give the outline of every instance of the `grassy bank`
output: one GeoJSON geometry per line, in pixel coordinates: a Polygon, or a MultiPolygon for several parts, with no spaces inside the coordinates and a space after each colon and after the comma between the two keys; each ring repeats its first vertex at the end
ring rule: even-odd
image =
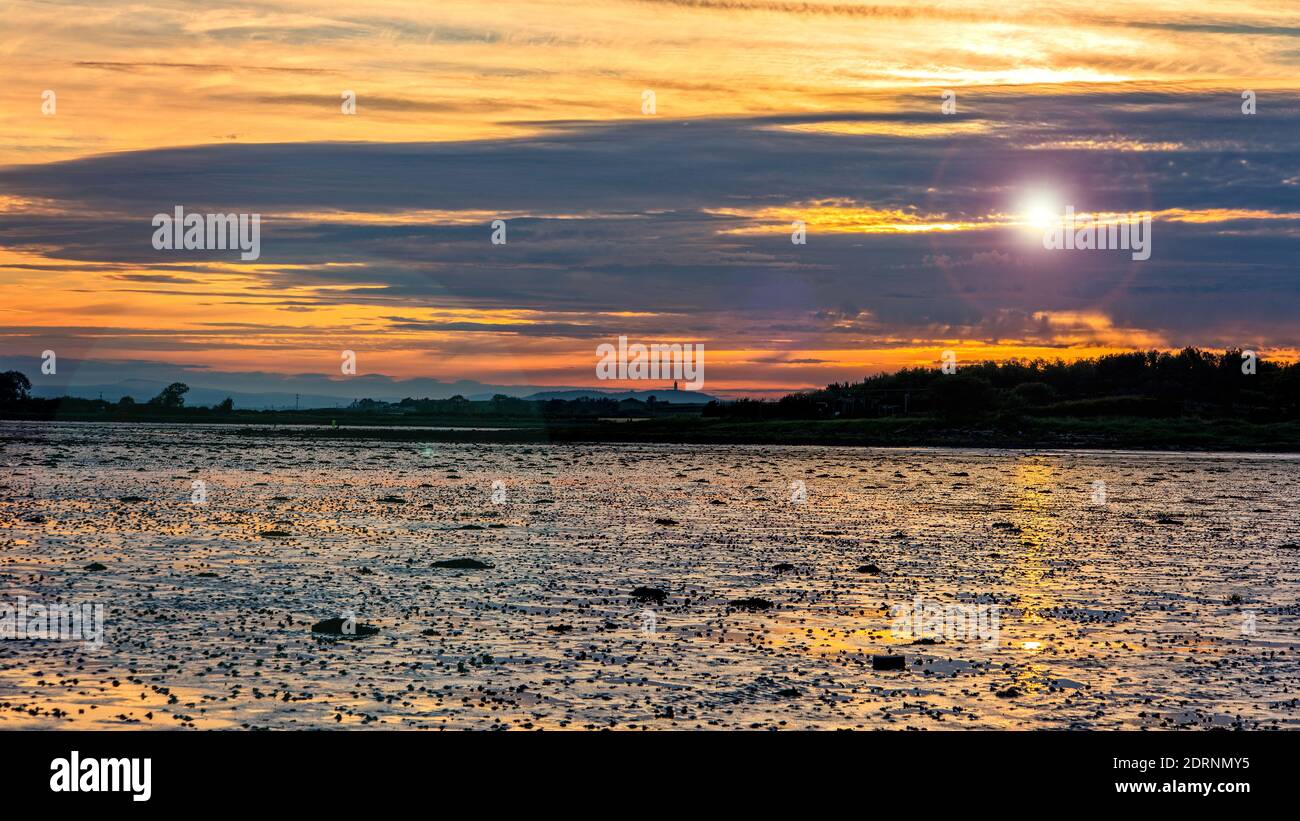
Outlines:
{"type": "MultiPolygon", "coordinates": [[[[928,417],[900,417],[850,420],[738,421],[693,417],[618,423],[552,423],[545,426],[497,431],[451,430],[439,431],[351,426],[329,429],[277,428],[273,435],[319,441],[372,439],[420,442],[485,442],[508,443],[580,442],[880,446],[936,446],[1014,448],[1035,447],[1300,452],[1300,423],[1253,424],[1244,422],[1128,417],[1098,418],[1057,418],[1023,417],[1010,424],[952,426],[928,417]]],[[[267,430],[247,428],[237,432],[246,435],[267,435],[267,430]]]]}
{"type": "MultiPolygon", "coordinates": [[[[273,436],[316,441],[377,440],[424,442],[480,442],[513,443],[587,442],[882,446],[938,446],[1008,448],[1118,448],[1129,449],[1300,452],[1300,422],[1257,423],[1236,419],[1203,419],[1195,417],[1007,415],[955,422],[928,415],[819,420],[745,419],[679,415],[620,422],[573,419],[522,418],[510,416],[434,416],[295,411],[250,411],[219,414],[139,409],[129,414],[57,413],[57,421],[220,425],[229,436],[273,436]]],[[[49,417],[3,412],[0,419],[50,422],[49,417]]]]}

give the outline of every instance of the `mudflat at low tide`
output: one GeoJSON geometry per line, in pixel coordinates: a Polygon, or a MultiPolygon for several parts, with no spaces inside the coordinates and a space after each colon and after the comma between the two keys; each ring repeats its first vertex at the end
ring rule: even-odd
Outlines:
{"type": "Polygon", "coordinates": [[[0,611],[15,628],[16,606],[103,606],[103,643],[16,636],[0,640],[0,728],[673,728],[1050,729],[1295,727],[1299,708],[1300,457],[1282,455],[731,446],[418,444],[378,441],[299,444],[203,426],[0,423],[0,611]]]}

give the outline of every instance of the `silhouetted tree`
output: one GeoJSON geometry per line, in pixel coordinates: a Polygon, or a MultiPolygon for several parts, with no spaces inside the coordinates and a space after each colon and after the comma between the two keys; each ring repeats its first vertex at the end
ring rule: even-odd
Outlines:
{"type": "Polygon", "coordinates": [[[988,380],[963,373],[952,375],[946,375],[934,382],[931,390],[933,402],[936,408],[943,416],[953,419],[970,417],[989,410],[992,404],[993,388],[988,380]]]}
{"type": "Polygon", "coordinates": [[[12,370],[0,374],[0,402],[16,402],[28,399],[31,386],[29,379],[21,372],[12,370]]]}
{"type": "Polygon", "coordinates": [[[1047,404],[1055,398],[1056,392],[1051,386],[1043,382],[1024,382],[1015,386],[1011,392],[1015,398],[1029,405],[1039,406],[1047,404]]]}
{"type": "Polygon", "coordinates": [[[189,391],[189,387],[183,383],[176,382],[170,385],[164,389],[155,397],[149,401],[150,405],[164,408],[177,409],[184,407],[184,394],[189,391]]]}

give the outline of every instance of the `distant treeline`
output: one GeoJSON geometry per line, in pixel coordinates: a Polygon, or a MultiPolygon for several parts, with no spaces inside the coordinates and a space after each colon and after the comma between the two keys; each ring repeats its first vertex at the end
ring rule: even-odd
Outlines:
{"type": "Polygon", "coordinates": [[[505,426],[585,425],[606,418],[643,418],[684,421],[693,418],[706,423],[926,417],[947,428],[986,421],[1004,427],[1026,419],[1075,418],[1219,419],[1261,424],[1300,420],[1300,365],[1245,358],[1239,349],[1217,353],[1188,348],[1177,352],[1133,352],[1067,362],[1041,360],[963,365],[950,374],[939,368],[912,368],[786,396],[776,401],[742,400],[704,405],[606,398],[530,400],[498,395],[489,400],[408,398],[395,403],[362,398],[346,408],[287,410],[236,409],[230,398],[210,408],[185,405],[186,384],[176,382],[144,404],[125,397],[117,403],[69,397],[45,399],[31,397],[28,378],[15,370],[0,374],[0,413],[9,418],[275,423],[400,425],[492,423],[505,426]]]}
{"type": "Polygon", "coordinates": [[[643,401],[638,399],[589,398],[533,400],[497,394],[490,400],[470,400],[460,396],[443,399],[404,399],[396,403],[387,403],[368,399],[356,401],[346,410],[354,412],[439,418],[481,418],[595,420],[600,418],[649,417],[679,414],[698,415],[701,406],[659,401],[653,395],[643,401]]]}
{"type": "Polygon", "coordinates": [[[829,384],[825,389],[788,395],[777,401],[744,400],[706,405],[704,417],[743,420],[794,420],[926,415],[956,422],[1023,416],[1098,417],[1102,416],[1231,418],[1260,423],[1300,419],[1300,364],[1279,364],[1231,350],[1218,354],[1190,347],[1174,353],[1154,351],[1115,354],[1069,362],[1040,360],[977,363],[958,367],[955,373],[944,373],[941,368],[910,368],[866,378],[862,382],[829,384]]]}
{"type": "Polygon", "coordinates": [[[413,424],[425,421],[539,421],[560,420],[595,421],[602,418],[657,417],[680,415],[698,416],[701,405],[664,403],[651,396],[645,400],[592,398],[529,400],[499,394],[488,400],[470,400],[458,395],[447,399],[405,399],[395,403],[363,398],[344,408],[259,410],[236,408],[230,397],[212,407],[186,405],[184,396],[190,389],[183,383],[173,383],[149,401],[141,403],[126,395],[117,402],[74,397],[42,398],[30,396],[31,383],[25,375],[16,371],[0,373],[0,412],[9,417],[47,419],[64,418],[101,418],[118,421],[145,420],[274,423],[368,422],[379,424],[413,424]]]}

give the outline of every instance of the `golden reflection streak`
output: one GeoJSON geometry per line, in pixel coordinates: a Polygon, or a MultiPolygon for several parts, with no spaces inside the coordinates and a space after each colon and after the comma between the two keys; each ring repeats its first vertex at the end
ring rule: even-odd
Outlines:
{"type": "Polygon", "coordinates": [[[1016,507],[1012,521],[1021,531],[1017,537],[1021,543],[1014,569],[1017,580],[1017,592],[1023,612],[1023,620],[1031,625],[1044,623],[1041,611],[1057,605],[1044,582],[1050,572],[1046,544],[1052,536],[1052,519],[1048,514],[1051,495],[1042,491],[1054,491],[1058,487],[1053,478],[1053,470],[1035,457],[1025,457],[1018,460],[1012,477],[1016,507]]]}

